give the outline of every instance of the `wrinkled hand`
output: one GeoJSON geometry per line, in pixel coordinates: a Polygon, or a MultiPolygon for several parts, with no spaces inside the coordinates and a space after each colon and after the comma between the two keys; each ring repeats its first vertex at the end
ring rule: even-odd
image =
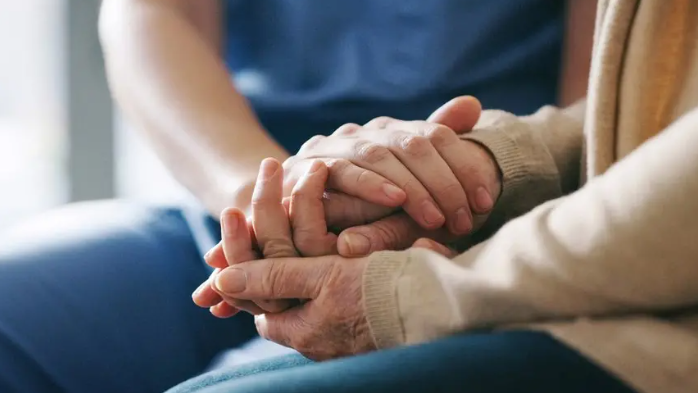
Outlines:
{"type": "MultiPolygon", "coordinates": [[[[277,258],[247,262],[226,268],[217,277],[214,284],[219,292],[228,298],[241,300],[268,299],[302,299],[301,303],[285,311],[273,314],[269,313],[255,316],[257,329],[261,337],[295,349],[310,359],[322,360],[352,355],[371,351],[376,348],[365,314],[362,291],[363,275],[368,262],[367,258],[349,259],[338,256],[324,256],[311,258],[277,258]]],[[[448,256],[452,256],[452,251],[428,239],[419,239],[414,247],[424,247],[448,256]]]]}
{"type": "Polygon", "coordinates": [[[262,161],[252,200],[252,218],[248,224],[243,213],[238,209],[226,209],[221,216],[222,241],[203,258],[207,263],[216,269],[208,280],[201,285],[193,294],[193,300],[198,306],[210,308],[212,314],[219,317],[230,317],[242,309],[256,315],[265,312],[276,312],[286,309],[292,305],[291,301],[269,301],[257,298],[254,302],[231,299],[215,291],[211,284],[215,280],[221,269],[235,264],[261,258],[295,257],[300,256],[293,243],[312,241],[312,247],[307,247],[303,256],[336,254],[336,235],[328,233],[325,221],[322,200],[328,173],[327,169],[321,161],[314,162],[295,186],[290,198],[286,200],[286,207],[282,202],[282,192],[283,170],[278,162],[272,159],[262,161]]]}

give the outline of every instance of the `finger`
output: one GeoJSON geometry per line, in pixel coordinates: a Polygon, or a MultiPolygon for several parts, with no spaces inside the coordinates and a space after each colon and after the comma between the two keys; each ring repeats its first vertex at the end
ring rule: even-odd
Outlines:
{"type": "MultiPolygon", "coordinates": [[[[485,150],[472,142],[462,140],[449,128],[437,126],[438,127],[424,128],[424,134],[430,141],[441,157],[451,170],[466,194],[468,203],[471,210],[479,214],[484,214],[490,212],[494,205],[493,193],[497,183],[496,165],[485,150]]],[[[455,232],[460,235],[466,232],[455,232]]]]}
{"type": "Polygon", "coordinates": [[[325,216],[327,221],[327,227],[332,228],[345,229],[353,226],[362,225],[386,217],[396,211],[397,209],[374,204],[343,193],[329,191],[324,193],[323,203],[325,216]]]}
{"type": "MultiPolygon", "coordinates": [[[[439,208],[446,216],[447,224],[452,233],[460,235],[468,233],[472,228],[472,214],[465,191],[451,169],[431,143],[429,139],[419,134],[425,129],[437,129],[444,133],[451,133],[455,137],[453,131],[443,126],[422,122],[405,122],[403,127],[414,132],[392,133],[392,141],[388,142],[389,148],[393,153],[409,170],[428,191],[438,204],[439,208]]],[[[413,218],[412,212],[405,209],[413,218]]]]}
{"type": "Polygon", "coordinates": [[[265,339],[287,347],[299,350],[304,350],[303,345],[299,345],[302,337],[307,336],[310,328],[307,323],[306,307],[299,306],[277,314],[268,314],[255,316],[255,325],[260,336],[265,339]]]}
{"type": "MultiPolygon", "coordinates": [[[[250,233],[244,213],[240,210],[236,208],[227,208],[221,214],[221,229],[222,239],[220,244],[227,263],[223,268],[242,262],[258,259],[254,250],[250,233]]],[[[212,252],[217,252],[215,246],[212,252]]]]}
{"type": "Polygon", "coordinates": [[[200,307],[208,308],[217,304],[222,301],[222,297],[211,287],[212,279],[217,273],[221,269],[216,269],[210,276],[207,280],[202,283],[194,292],[192,295],[193,302],[200,307]]]}
{"type": "Polygon", "coordinates": [[[323,256],[325,257],[265,259],[243,263],[224,269],[217,275],[214,284],[219,292],[236,299],[252,300],[257,299],[316,299],[328,276],[339,260],[337,256],[323,256]]]}
{"type": "Polygon", "coordinates": [[[342,232],[338,239],[338,251],[341,256],[348,257],[361,257],[377,251],[388,250],[400,250],[408,248],[419,238],[426,237],[445,242],[454,237],[445,229],[431,230],[424,230],[412,219],[404,213],[399,213],[367,225],[350,228],[342,232]]]}
{"type": "Polygon", "coordinates": [[[368,122],[364,125],[365,128],[380,129],[384,129],[397,120],[393,118],[386,116],[380,116],[382,117],[375,118],[368,122]]]}
{"type": "MultiPolygon", "coordinates": [[[[360,140],[354,144],[353,163],[363,168],[379,174],[394,183],[407,194],[403,209],[425,228],[430,229],[438,228],[443,225],[445,218],[432,196],[422,183],[390,149],[384,145],[390,144],[387,139],[384,144],[375,143],[364,140],[360,140]]],[[[375,130],[369,130],[366,132],[373,132],[372,139],[376,139],[375,130]]],[[[389,136],[392,133],[384,133],[389,136]]]]}
{"type": "Polygon", "coordinates": [[[244,311],[252,315],[256,315],[263,314],[267,312],[253,301],[249,300],[241,300],[232,298],[228,296],[222,295],[222,301],[239,310],[244,311]]]}
{"type": "Polygon", "coordinates": [[[275,159],[265,159],[261,165],[259,174],[252,197],[252,222],[258,246],[265,258],[286,257],[292,257],[298,255],[294,246],[288,217],[282,203],[283,191],[283,170],[280,164],[275,159]]]}
{"type": "Polygon", "coordinates": [[[204,256],[204,261],[210,266],[214,268],[224,268],[228,266],[228,262],[223,251],[223,245],[221,241],[208,251],[204,256]]]}
{"type": "MultiPolygon", "coordinates": [[[[298,256],[292,237],[288,214],[282,203],[283,193],[283,169],[279,162],[273,159],[265,159],[261,164],[259,174],[252,197],[252,224],[259,248],[264,258],[285,257],[291,257],[298,256]]],[[[290,301],[270,301],[264,296],[258,298],[256,304],[266,311],[271,312],[279,312],[292,306],[290,301]]]]}
{"type": "Polygon", "coordinates": [[[426,122],[437,123],[443,125],[453,130],[459,134],[471,131],[479,119],[482,109],[481,104],[477,98],[470,96],[461,96],[453,99],[443,105],[431,114],[426,122]]]}
{"type": "MultiPolygon", "coordinates": [[[[222,235],[222,249],[229,266],[230,265],[257,259],[258,255],[253,249],[250,227],[243,212],[236,208],[230,208],[223,211],[221,215],[222,235]]],[[[222,299],[227,301],[230,305],[238,309],[246,311],[252,314],[268,311],[273,312],[283,308],[285,305],[271,304],[267,304],[261,301],[259,306],[253,302],[245,300],[229,299],[222,295],[222,299]]],[[[212,281],[220,270],[220,268],[212,274],[212,281]]],[[[215,292],[214,288],[210,289],[215,292]]],[[[220,298],[222,294],[218,294],[220,298]]]]}
{"type": "Polygon", "coordinates": [[[298,151],[299,153],[304,152],[311,149],[315,147],[327,137],[323,135],[315,135],[308,140],[304,143],[303,144],[298,151]]]}
{"type": "Polygon", "coordinates": [[[430,239],[426,238],[419,238],[411,247],[418,248],[422,248],[430,250],[438,253],[448,258],[454,258],[457,254],[455,251],[442,244],[430,239]]]}
{"type": "Polygon", "coordinates": [[[315,160],[308,171],[297,183],[292,192],[289,208],[293,237],[293,242],[295,246],[303,256],[316,256],[336,254],[336,235],[328,232],[324,209],[323,196],[328,175],[328,169],[322,161],[315,160]]]}
{"type": "Polygon", "coordinates": [[[352,135],[361,128],[361,126],[357,124],[353,123],[348,123],[341,126],[336,130],[334,131],[332,135],[336,135],[347,136],[352,135]]]}
{"type": "Polygon", "coordinates": [[[215,316],[219,318],[229,318],[237,314],[239,311],[238,309],[225,302],[221,302],[209,308],[209,311],[215,316]]]}
{"type": "Polygon", "coordinates": [[[330,174],[327,184],[327,188],[339,191],[358,198],[377,204],[385,206],[394,207],[402,205],[408,197],[404,191],[384,177],[372,171],[360,167],[347,160],[341,159],[332,159],[327,162],[330,174]]]}
{"type": "Polygon", "coordinates": [[[221,269],[216,269],[205,282],[201,284],[201,285],[193,295],[194,302],[201,307],[208,308],[212,307],[221,302],[226,302],[237,309],[246,311],[253,314],[265,312],[263,310],[252,302],[247,300],[239,300],[228,297],[218,292],[213,284],[214,280],[221,269]]]}
{"type": "Polygon", "coordinates": [[[288,332],[288,325],[283,323],[281,320],[288,313],[293,310],[288,310],[282,313],[266,315],[259,315],[255,316],[255,324],[258,334],[263,338],[267,340],[286,347],[291,348],[291,338],[288,332]],[[268,323],[271,318],[272,322],[268,323]]]}

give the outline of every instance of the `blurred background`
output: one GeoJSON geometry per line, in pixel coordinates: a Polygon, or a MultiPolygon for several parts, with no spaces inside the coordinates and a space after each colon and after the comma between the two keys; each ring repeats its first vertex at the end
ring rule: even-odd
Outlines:
{"type": "Polygon", "coordinates": [[[2,0],[0,15],[0,230],[28,216],[68,202],[118,197],[125,197],[165,202],[180,199],[184,194],[158,161],[115,109],[108,91],[97,33],[98,0],[2,0]]]}

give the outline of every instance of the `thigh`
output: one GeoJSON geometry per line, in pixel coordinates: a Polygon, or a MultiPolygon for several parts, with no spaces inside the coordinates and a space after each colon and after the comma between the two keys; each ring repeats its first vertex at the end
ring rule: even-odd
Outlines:
{"type": "Polygon", "coordinates": [[[189,388],[181,392],[214,393],[248,393],[345,392],[455,392],[482,393],[585,393],[589,392],[632,393],[631,389],[583,357],[544,333],[534,332],[504,332],[499,333],[456,336],[426,344],[378,352],[329,362],[295,365],[299,358],[287,358],[268,365],[275,370],[262,373],[252,366],[229,371],[229,375],[220,374],[201,377],[182,386],[189,388]],[[190,389],[198,382],[200,390],[190,389]]]}
{"type": "Polygon", "coordinates": [[[0,236],[0,392],[66,393],[121,392],[145,393],[159,392],[202,371],[217,352],[247,340],[254,335],[254,326],[249,318],[235,318],[225,321],[218,320],[192,303],[190,294],[208,273],[185,220],[178,209],[156,208],[119,202],[102,202],[71,206],[45,215],[0,236]]]}

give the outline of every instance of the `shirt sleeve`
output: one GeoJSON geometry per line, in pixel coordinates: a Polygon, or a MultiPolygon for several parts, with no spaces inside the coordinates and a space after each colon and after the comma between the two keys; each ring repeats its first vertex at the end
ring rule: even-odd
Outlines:
{"type": "Polygon", "coordinates": [[[507,223],[493,237],[451,260],[426,250],[412,249],[406,251],[376,253],[371,258],[364,276],[364,300],[368,321],[377,344],[382,347],[425,341],[454,332],[500,325],[577,317],[674,310],[698,304],[698,221],[696,217],[698,208],[698,109],[694,109],[578,191],[545,203],[526,214],[507,223]]]}
{"type": "Polygon", "coordinates": [[[583,165],[582,157],[583,143],[583,121],[586,105],[586,100],[581,100],[575,104],[563,109],[547,106],[530,116],[520,117],[498,110],[486,110],[472,133],[462,134],[462,138],[478,143],[488,149],[499,165],[502,176],[502,192],[492,213],[484,226],[475,236],[475,243],[486,239],[506,222],[527,212],[546,201],[560,197],[577,189],[583,165]]]}

